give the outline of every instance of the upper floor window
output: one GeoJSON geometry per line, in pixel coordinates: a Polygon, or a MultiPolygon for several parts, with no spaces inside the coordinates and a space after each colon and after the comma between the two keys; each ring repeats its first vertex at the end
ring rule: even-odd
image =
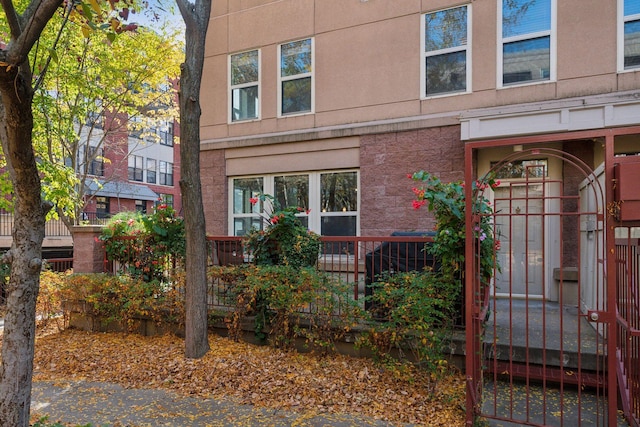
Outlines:
{"type": "Polygon", "coordinates": [[[255,119],[259,119],[259,86],[260,70],[259,66],[260,56],[258,49],[246,52],[230,55],[229,59],[230,63],[230,78],[231,122],[255,119]]]}
{"type": "Polygon", "coordinates": [[[128,159],[128,179],[132,181],[136,181],[141,182],[143,181],[143,156],[130,155],[128,159]]]}
{"type": "Polygon", "coordinates": [[[146,166],[147,168],[147,183],[155,184],[156,182],[156,161],[155,159],[147,158],[146,166]]]}
{"type": "Polygon", "coordinates": [[[101,148],[89,146],[88,149],[88,162],[87,174],[91,175],[100,176],[104,176],[104,164],[103,149],[101,148]]]}
{"type": "Polygon", "coordinates": [[[618,31],[618,70],[620,71],[632,69],[636,69],[640,67],[640,1],[636,0],[618,0],[618,7],[619,20],[618,31]]]}
{"type": "Polygon", "coordinates": [[[173,138],[173,122],[166,122],[161,126],[153,128],[149,131],[154,132],[158,140],[161,145],[172,146],[174,145],[173,138]]]}
{"type": "Polygon", "coordinates": [[[498,87],[533,82],[555,80],[555,26],[556,0],[497,0],[501,5],[499,12],[498,38],[502,45],[498,52],[499,60],[498,87]]]}
{"type": "Polygon", "coordinates": [[[422,22],[423,26],[423,55],[421,67],[422,71],[422,97],[470,91],[470,38],[470,6],[462,6],[431,13],[425,14],[422,22]]]}
{"type": "Polygon", "coordinates": [[[173,186],[173,164],[169,162],[163,161],[159,161],[159,184],[162,185],[173,186]]]}
{"type": "Polygon", "coordinates": [[[313,112],[314,93],[313,82],[313,44],[312,39],[308,39],[281,44],[278,49],[279,55],[279,91],[278,95],[279,103],[279,116],[313,112]]]}

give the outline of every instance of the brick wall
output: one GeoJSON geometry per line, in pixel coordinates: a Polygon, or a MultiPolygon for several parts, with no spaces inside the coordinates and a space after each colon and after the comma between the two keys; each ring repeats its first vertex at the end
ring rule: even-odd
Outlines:
{"type": "Polygon", "coordinates": [[[460,139],[460,126],[449,126],[411,131],[365,136],[361,138],[360,160],[361,198],[360,219],[362,236],[387,235],[395,231],[433,230],[434,222],[425,208],[416,211],[411,207],[413,181],[407,178],[407,174],[420,170],[425,170],[440,177],[445,182],[464,179],[464,146],[460,139]]]}
{"type": "Polygon", "coordinates": [[[206,222],[206,230],[208,235],[228,235],[227,222],[228,211],[227,206],[227,185],[224,150],[208,150],[206,151],[201,151],[200,165],[203,200],[206,222]]]}
{"type": "Polygon", "coordinates": [[[73,269],[74,273],[96,273],[105,271],[105,252],[103,242],[97,240],[102,231],[102,226],[77,226],[72,228],[74,242],[73,269]]]}
{"type": "MultiPolygon", "coordinates": [[[[562,246],[564,267],[574,267],[579,265],[579,217],[574,215],[567,215],[562,217],[563,227],[563,239],[562,246]]],[[[579,184],[586,178],[583,172],[569,162],[563,162],[563,194],[566,196],[577,196],[579,193],[579,184]]],[[[593,168],[594,156],[593,142],[589,141],[565,141],[563,144],[563,151],[577,157],[586,163],[589,167],[593,168]]],[[[563,199],[563,212],[577,212],[579,208],[577,199],[563,199]]]]}

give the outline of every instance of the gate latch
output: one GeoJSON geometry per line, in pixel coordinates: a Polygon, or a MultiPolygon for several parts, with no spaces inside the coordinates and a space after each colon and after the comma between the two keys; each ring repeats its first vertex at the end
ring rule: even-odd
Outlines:
{"type": "Polygon", "coordinates": [[[587,312],[587,319],[592,322],[605,323],[610,322],[610,317],[609,313],[605,311],[590,310],[588,311],[587,312]]]}

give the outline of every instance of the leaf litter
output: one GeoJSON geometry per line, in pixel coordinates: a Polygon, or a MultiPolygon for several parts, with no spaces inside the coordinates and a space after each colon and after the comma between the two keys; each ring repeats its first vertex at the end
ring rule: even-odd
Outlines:
{"type": "Polygon", "coordinates": [[[247,404],[270,409],[292,411],[303,415],[328,414],[349,414],[369,417],[394,423],[408,423],[427,426],[449,426],[464,425],[464,402],[465,394],[464,377],[454,370],[436,382],[426,372],[412,367],[401,371],[380,368],[370,359],[341,355],[319,356],[312,353],[296,353],[232,340],[212,334],[208,337],[211,349],[203,358],[195,360],[184,358],[184,340],[174,335],[147,337],[133,334],[88,332],[70,329],[39,337],[36,342],[34,365],[34,381],[78,380],[116,383],[126,388],[151,388],[172,390],[186,396],[196,396],[204,398],[227,399],[239,404],[247,404]]]}

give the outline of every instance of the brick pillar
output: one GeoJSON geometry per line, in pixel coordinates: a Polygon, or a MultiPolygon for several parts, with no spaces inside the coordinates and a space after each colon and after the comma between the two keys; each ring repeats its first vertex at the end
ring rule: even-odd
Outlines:
{"type": "Polygon", "coordinates": [[[104,226],[96,225],[88,226],[74,226],[72,229],[74,244],[73,269],[74,273],[98,273],[105,272],[105,252],[103,242],[98,240],[104,226]]]}

